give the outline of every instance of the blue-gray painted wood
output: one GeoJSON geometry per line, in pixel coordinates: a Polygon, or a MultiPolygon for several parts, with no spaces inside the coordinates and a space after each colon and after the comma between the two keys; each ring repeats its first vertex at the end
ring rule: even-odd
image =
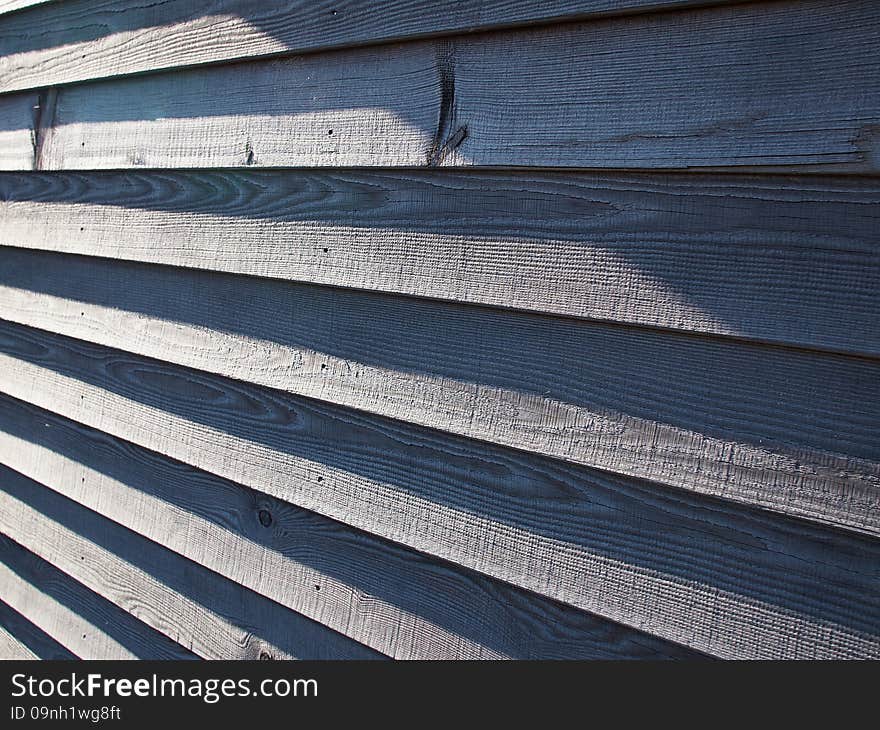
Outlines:
{"type": "Polygon", "coordinates": [[[880,356],[877,334],[880,100],[879,5],[871,0],[747,2],[672,0],[443,0],[428,7],[406,0],[299,3],[164,0],[160,3],[0,0],[0,169],[29,172],[0,178],[0,332],[0,548],[17,540],[30,572],[0,562],[0,611],[22,635],[0,626],[0,651],[20,657],[55,651],[25,618],[61,636],[78,656],[133,656],[164,647],[208,657],[563,656],[877,657],[880,652],[880,356]],[[106,632],[88,617],[123,615],[106,632]]]}
{"type": "Polygon", "coordinates": [[[0,173],[0,244],[405,294],[641,325],[649,325],[865,355],[880,355],[880,186],[875,178],[644,174],[580,174],[525,171],[506,173],[431,171],[142,171],[70,173],[0,173]]]}
{"type": "MultiPolygon", "coordinates": [[[[41,112],[53,125],[37,139],[41,169],[391,166],[527,166],[577,168],[706,168],[877,172],[880,119],[880,57],[876,52],[880,7],[874,0],[816,0],[812,2],[772,2],[612,18],[589,23],[330,52],[285,59],[190,69],[59,87],[56,100],[41,112]]],[[[0,97],[0,118],[13,97],[0,97]]]]}
{"type": "MultiPolygon", "coordinates": [[[[694,6],[730,4],[738,0],[492,0],[433,0],[429,3],[405,0],[215,0],[209,3],[174,0],[146,4],[132,0],[65,0],[65,2],[0,19],[0,92],[162,69],[372,43],[382,43],[449,33],[464,33],[536,23],[555,23],[607,15],[633,13],[694,6]]],[[[47,0],[5,0],[0,3],[0,12],[37,4],[47,0]]]]}
{"type": "MultiPolygon", "coordinates": [[[[81,422],[290,502],[297,503],[420,550],[718,655],[734,657],[869,655],[878,650],[878,545],[876,541],[627,479],[372,416],[48,334],[7,325],[0,330],[3,351],[14,356],[0,361],[0,388],[81,422]],[[828,630],[841,638],[829,643],[828,630]]],[[[55,454],[80,448],[77,428],[40,430],[40,417],[10,416],[0,453],[25,453],[27,443],[37,443],[55,454]]],[[[87,460],[73,454],[70,463],[87,460]]]]}
{"type": "MultiPolygon", "coordinates": [[[[144,659],[167,660],[197,659],[195,655],[98,594],[90,590],[46,561],[0,534],[0,571],[4,576],[0,583],[0,598],[10,603],[14,599],[19,612],[25,612],[56,640],[78,657],[86,659],[144,659]],[[15,586],[11,585],[10,577],[14,577],[15,586]]],[[[38,648],[42,654],[50,647],[42,641],[38,648]]],[[[57,652],[53,650],[49,655],[54,658],[67,658],[57,652]]],[[[8,472],[2,471],[0,479],[4,479],[8,472]]]]}
{"type": "Polygon", "coordinates": [[[694,658],[695,652],[596,617],[365,533],[222,479],[24,403],[0,395],[0,460],[89,508],[229,578],[380,651],[404,659],[554,658],[559,659],[694,658]]]}
{"type": "Polygon", "coordinates": [[[873,534],[880,532],[880,442],[877,438],[880,361],[483,308],[208,272],[18,249],[0,250],[0,305],[5,319],[158,359],[465,436],[873,534]]]}
{"type": "Polygon", "coordinates": [[[36,165],[37,131],[40,127],[40,96],[34,91],[0,97],[0,170],[32,170],[36,165]]]}
{"type": "Polygon", "coordinates": [[[0,466],[0,530],[8,537],[185,648],[205,658],[252,659],[260,657],[331,659],[380,657],[376,652],[214,573],[60,495],[5,466],[0,466]]]}

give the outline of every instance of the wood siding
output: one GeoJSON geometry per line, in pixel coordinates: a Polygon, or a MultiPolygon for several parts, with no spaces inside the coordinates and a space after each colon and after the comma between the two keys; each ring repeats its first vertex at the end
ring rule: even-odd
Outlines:
{"type": "Polygon", "coordinates": [[[652,0],[324,3],[218,0],[205,12],[179,0],[156,4],[68,1],[0,3],[0,655],[7,658],[646,659],[880,658],[880,56],[880,8],[872,0],[755,2],[652,0]]]}

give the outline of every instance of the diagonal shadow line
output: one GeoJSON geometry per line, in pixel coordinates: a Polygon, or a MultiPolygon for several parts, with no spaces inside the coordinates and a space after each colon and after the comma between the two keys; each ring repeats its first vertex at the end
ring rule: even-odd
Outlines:
{"type": "Polygon", "coordinates": [[[219,614],[250,634],[255,634],[294,656],[331,659],[350,658],[380,658],[376,652],[320,624],[224,578],[123,527],[5,467],[0,466],[0,489],[39,512],[44,516],[114,554],[126,562],[142,570],[173,591],[219,614]],[[243,591],[247,598],[247,621],[227,615],[242,609],[239,598],[232,593],[234,587],[235,592],[243,591]]]}
{"type": "MultiPolygon", "coordinates": [[[[263,2],[259,5],[250,0],[211,0],[196,11],[191,2],[146,2],[141,5],[132,3],[121,9],[112,1],[66,0],[51,7],[51,22],[46,22],[47,9],[34,7],[20,9],[13,15],[6,15],[0,25],[0,46],[4,55],[56,48],[103,39],[133,31],[153,29],[202,18],[217,24],[230,18],[244,21],[267,40],[274,40],[278,50],[256,57],[262,59],[277,54],[307,54],[342,48],[351,48],[441,36],[571,22],[642,12],[646,9],[655,14],[683,9],[660,2],[645,7],[636,2],[630,4],[608,1],[585,8],[577,2],[554,3],[552,8],[516,8],[512,19],[499,15],[491,25],[492,15],[482,3],[468,3],[470,9],[453,0],[435,1],[427,11],[441,18],[454,17],[448,24],[427,22],[418,27],[404,18],[402,38],[400,20],[393,17],[393,4],[378,2],[340,2],[305,13],[291,13],[291,6],[309,3],[263,2]],[[321,42],[321,35],[329,26],[338,28],[338,38],[321,42]],[[303,33],[305,39],[293,45],[287,40],[302,32],[304,22],[312,26],[303,33]]],[[[684,0],[684,9],[689,5],[711,4],[711,0],[684,0]]]]}
{"type": "Polygon", "coordinates": [[[124,13],[113,7],[114,3],[105,2],[103,8],[93,0],[67,0],[63,2],[54,2],[51,8],[36,6],[18,10],[15,14],[3,17],[0,26],[0,47],[4,56],[61,47],[77,43],[100,40],[114,34],[183,22],[193,16],[193,6],[189,3],[146,3],[139,7],[130,5],[124,13]],[[48,11],[53,15],[51,25],[44,22],[48,11]]]}
{"type": "MultiPolygon", "coordinates": [[[[357,171],[340,169],[322,172],[256,170],[12,173],[0,174],[0,199],[8,203],[35,202],[64,206],[97,205],[124,213],[129,210],[178,215],[180,226],[230,226],[230,236],[237,221],[272,221],[274,226],[288,225],[286,237],[301,236],[336,248],[344,240],[364,239],[372,246],[381,246],[378,234],[414,240],[414,252],[434,236],[457,237],[485,247],[489,256],[506,241],[534,246],[536,261],[542,249],[551,252],[560,241],[575,247],[598,273],[624,266],[635,281],[644,280],[645,295],[670,302],[741,337],[765,339],[769,323],[802,329],[801,338],[825,334],[835,311],[841,311],[853,339],[871,340],[880,305],[873,293],[880,288],[880,229],[877,225],[878,188],[870,179],[829,182],[803,178],[797,200],[778,181],[741,177],[722,183],[713,175],[582,174],[522,171],[357,171]]],[[[595,297],[597,282],[586,278],[568,283],[570,297],[595,297]]],[[[277,227],[258,234],[275,242],[277,227]]]]}
{"type": "Polygon", "coordinates": [[[30,552],[4,535],[0,535],[0,561],[25,581],[77,614],[130,651],[140,659],[198,659],[194,654],[146,624],[141,622],[103,597],[95,593],[37,555],[30,552]]]}
{"type": "Polygon", "coordinates": [[[342,359],[353,376],[364,366],[465,384],[479,384],[537,399],[582,407],[630,429],[648,430],[661,423],[691,433],[783,453],[812,448],[847,470],[847,457],[880,461],[877,404],[880,400],[877,362],[830,354],[822,354],[481,307],[187,269],[21,249],[4,249],[0,285],[178,322],[292,348],[301,357],[326,355],[342,359]]]}
{"type": "MultiPolygon", "coordinates": [[[[23,327],[2,325],[0,349],[20,359],[285,454],[346,472],[449,507],[575,545],[606,558],[734,593],[869,632],[880,633],[880,585],[878,543],[845,533],[632,479],[615,478],[598,471],[349,410],[165,363],[46,334],[35,340],[23,327]],[[841,598],[837,606],[815,601],[836,594],[841,598]],[[753,580],[742,581],[743,566],[752,566],[753,580]],[[860,591],[852,591],[851,580],[861,583],[860,591]]],[[[34,433],[27,438],[46,439],[34,433]]]]}
{"type": "MultiPolygon", "coordinates": [[[[66,126],[168,120],[201,120],[226,117],[265,126],[275,117],[298,118],[312,150],[331,152],[346,143],[345,129],[354,118],[370,120],[374,130],[390,127],[427,146],[443,121],[444,95],[449,93],[443,84],[443,70],[437,63],[435,45],[430,43],[385,47],[356,48],[345,52],[345,73],[340,66],[320,57],[306,56],[295,59],[271,59],[258,63],[246,61],[231,62],[213,68],[183,67],[167,73],[127,76],[122,79],[108,79],[64,86],[52,101],[44,90],[9,93],[9,103],[35,98],[40,115],[48,115],[55,130],[66,126]],[[334,127],[327,131],[323,125],[332,118],[334,127]]],[[[0,131],[22,130],[22,116],[0,115],[0,131]]],[[[254,164],[253,152],[259,159],[263,149],[242,153],[242,164],[254,164]]],[[[31,124],[34,135],[39,131],[31,124]]]]}
{"type": "Polygon", "coordinates": [[[0,599],[0,625],[33,653],[38,659],[49,660],[74,660],[78,658],[65,647],[0,599]]]}
{"type": "MultiPolygon", "coordinates": [[[[39,428],[40,410],[0,395],[0,409],[19,411],[0,430],[44,447],[138,491],[240,534],[251,542],[310,567],[353,588],[427,620],[454,633],[506,654],[512,650],[510,629],[462,611],[461,607],[482,603],[496,603],[521,614],[521,620],[531,613],[529,591],[514,587],[499,592],[497,581],[463,567],[413,550],[176,461],[55,416],[49,416],[56,428],[39,428]],[[437,574],[438,568],[463,576],[464,580],[443,580],[443,593],[432,593],[427,601],[424,573],[437,574]],[[271,514],[271,530],[260,524],[259,515],[264,510],[271,514]]],[[[533,628],[546,620],[567,627],[567,635],[577,634],[581,640],[563,644],[549,635],[542,655],[546,658],[615,658],[632,650],[646,657],[704,656],[694,651],[579,610],[542,596],[545,614],[529,624],[533,628]]]]}

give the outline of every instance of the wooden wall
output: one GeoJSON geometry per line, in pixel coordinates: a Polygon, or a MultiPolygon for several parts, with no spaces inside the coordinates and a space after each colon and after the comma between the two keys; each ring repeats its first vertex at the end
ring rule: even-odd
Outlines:
{"type": "Polygon", "coordinates": [[[880,5],[872,0],[733,2],[702,0],[343,0],[308,2],[62,0],[0,2],[0,654],[7,657],[340,658],[880,658],[880,5]]]}

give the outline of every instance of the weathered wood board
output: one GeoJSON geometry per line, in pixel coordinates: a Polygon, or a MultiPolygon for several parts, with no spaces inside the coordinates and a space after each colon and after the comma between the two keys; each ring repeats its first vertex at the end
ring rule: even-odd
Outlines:
{"type": "Polygon", "coordinates": [[[880,526],[880,459],[876,412],[880,397],[880,362],[872,360],[587,322],[229,275],[8,248],[0,275],[0,305],[5,319],[95,343],[384,416],[610,471],[875,534],[880,526]]]}
{"type": "Polygon", "coordinates": [[[245,586],[397,659],[574,658],[693,658],[694,652],[497,582],[450,563],[444,563],[205,473],[31,406],[0,396],[0,460],[30,477],[121,524],[245,586]]]}
{"type": "MultiPolygon", "coordinates": [[[[42,169],[186,168],[266,166],[527,166],[577,168],[678,168],[767,169],[877,172],[880,119],[880,55],[875,53],[880,7],[871,0],[776,2],[633,16],[539,29],[346,50],[286,59],[191,69],[60,87],[56,95],[47,94],[36,166],[42,169]]],[[[0,97],[0,118],[15,100],[0,97]]],[[[10,152],[13,170],[27,149],[10,152]]]]}
{"type": "Polygon", "coordinates": [[[7,653],[0,655],[6,659],[19,658],[25,659],[68,660],[79,658],[22,615],[0,600],[0,629],[4,634],[2,651],[7,653]]]}
{"type": "MultiPolygon", "coordinates": [[[[103,77],[232,60],[425,37],[439,34],[464,33],[536,23],[555,23],[613,14],[624,14],[712,4],[721,6],[738,0],[541,0],[432,0],[431,4],[407,0],[296,0],[214,0],[208,3],[175,0],[146,4],[132,0],[67,0],[56,5],[0,19],[0,92],[68,83],[103,77]]],[[[5,0],[0,3],[0,13],[37,4],[47,0],[5,0]]]]}
{"type": "Polygon", "coordinates": [[[148,659],[167,660],[196,659],[193,654],[79,583],[65,573],[0,534],[0,597],[7,604],[81,659],[148,659]]]}
{"type": "MultiPolygon", "coordinates": [[[[833,652],[867,655],[878,649],[877,542],[646,484],[375,418],[192,371],[35,332],[5,330],[2,349],[17,356],[0,361],[0,388],[88,425],[415,548],[710,653],[731,657],[818,656],[833,652]],[[828,643],[828,631],[845,638],[828,643]]],[[[76,489],[77,473],[110,484],[86,458],[84,431],[51,418],[18,415],[5,421],[0,454],[30,464],[35,478],[67,474],[76,489]],[[46,457],[27,458],[35,442],[46,457]],[[64,469],[57,457],[71,450],[64,469]]],[[[140,462],[135,450],[122,450],[132,465],[140,462]]],[[[163,477],[171,491],[181,476],[163,477]]],[[[116,443],[105,438],[104,451],[116,443]]]]}
{"type": "Polygon", "coordinates": [[[0,244],[420,296],[632,324],[665,327],[858,354],[880,355],[880,186],[874,178],[853,177],[597,174],[451,172],[437,171],[189,171],[0,174],[0,244]]]}
{"type": "Polygon", "coordinates": [[[170,639],[203,658],[297,658],[369,658],[377,656],[374,652],[241,586],[223,578],[53,492],[4,466],[0,466],[0,532],[170,639]]]}

